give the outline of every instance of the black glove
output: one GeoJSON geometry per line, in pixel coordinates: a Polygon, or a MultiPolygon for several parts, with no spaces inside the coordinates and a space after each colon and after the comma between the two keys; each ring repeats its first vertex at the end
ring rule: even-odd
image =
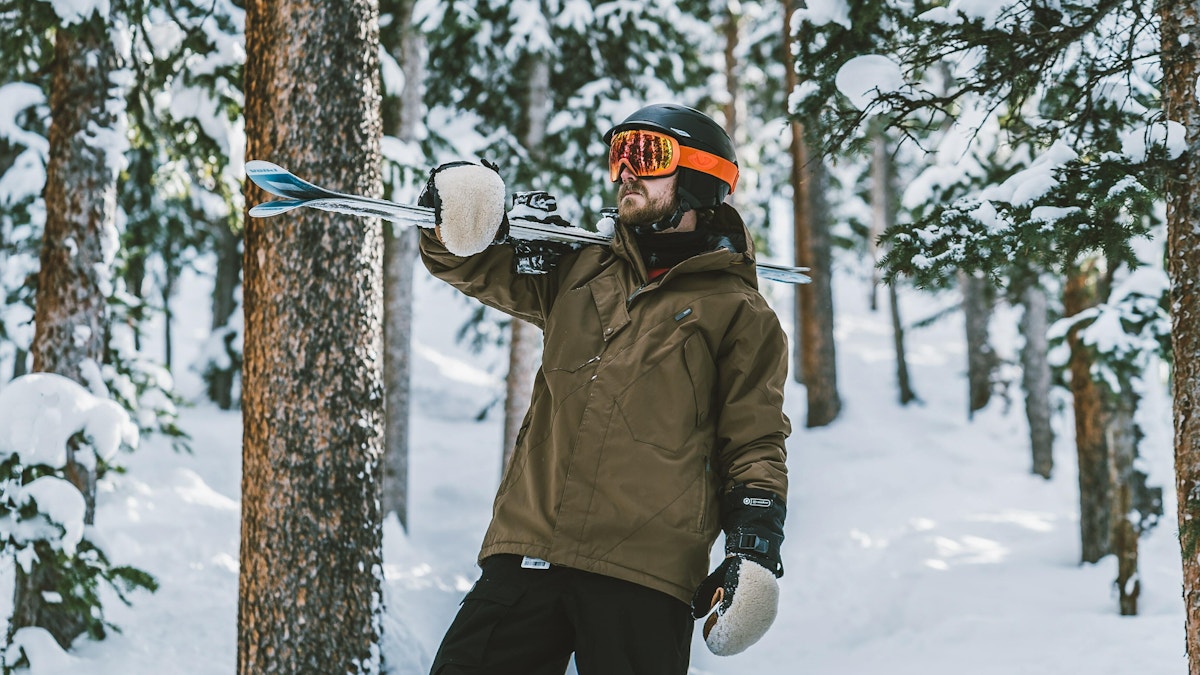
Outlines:
{"type": "Polygon", "coordinates": [[[704,627],[704,635],[707,646],[715,654],[725,656],[740,653],[760,639],[773,623],[778,607],[778,584],[776,579],[784,573],[780,554],[786,506],[773,492],[737,486],[722,498],[721,518],[726,538],[726,559],[702,583],[695,593],[692,604],[693,616],[700,619],[712,612],[704,627]]]}
{"type": "Polygon", "coordinates": [[[433,169],[418,200],[418,205],[433,208],[437,236],[450,252],[459,256],[468,256],[482,251],[492,244],[503,240],[507,235],[507,216],[505,212],[505,187],[496,165],[484,160],[482,165],[461,161],[446,163],[433,169]]]}
{"type": "MultiPolygon", "coordinates": [[[[563,242],[535,240],[523,240],[513,237],[515,271],[521,274],[544,274],[553,270],[562,256],[571,251],[576,250],[578,246],[563,242]]],[[[556,213],[557,202],[555,197],[544,191],[532,191],[528,192],[514,192],[513,197],[513,207],[509,213],[510,222],[517,225],[526,222],[568,228],[572,225],[556,213]]]]}

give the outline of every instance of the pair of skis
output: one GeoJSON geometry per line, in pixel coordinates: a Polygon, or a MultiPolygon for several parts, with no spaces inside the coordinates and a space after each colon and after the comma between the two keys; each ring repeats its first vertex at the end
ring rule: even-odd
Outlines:
{"type": "MultiPolygon", "coordinates": [[[[253,217],[269,217],[302,207],[312,208],[337,213],[360,216],[375,217],[405,225],[429,228],[435,227],[433,210],[428,208],[331,191],[304,180],[275,164],[260,159],[246,162],[247,177],[264,190],[283,199],[263,203],[251,208],[248,214],[253,217]]],[[[558,242],[574,245],[608,245],[611,237],[572,226],[566,227],[540,223],[510,212],[509,221],[509,236],[515,239],[558,242]]],[[[757,268],[759,275],[764,279],[793,284],[807,283],[811,280],[804,274],[806,269],[759,262],[757,268]]]]}

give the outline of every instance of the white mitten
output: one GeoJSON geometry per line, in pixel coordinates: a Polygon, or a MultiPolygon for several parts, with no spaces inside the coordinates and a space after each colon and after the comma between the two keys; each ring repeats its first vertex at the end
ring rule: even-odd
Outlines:
{"type": "MultiPolygon", "coordinates": [[[[774,621],[778,609],[779,589],[775,574],[756,562],[741,558],[731,557],[726,559],[700,587],[697,596],[711,594],[709,609],[714,609],[704,624],[704,637],[710,652],[720,656],[729,656],[743,652],[763,637],[774,621]]],[[[707,612],[701,611],[700,616],[707,612]]]]}
{"type": "Polygon", "coordinates": [[[440,240],[452,254],[465,257],[478,253],[506,235],[505,186],[495,166],[485,162],[485,166],[462,161],[441,165],[433,170],[418,204],[433,208],[435,213],[436,232],[440,240]]]}

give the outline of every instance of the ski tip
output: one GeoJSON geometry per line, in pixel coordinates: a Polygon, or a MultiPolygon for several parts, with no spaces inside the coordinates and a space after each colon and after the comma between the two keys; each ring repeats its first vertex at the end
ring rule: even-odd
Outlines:
{"type": "Polygon", "coordinates": [[[262,160],[248,160],[245,164],[245,169],[248,176],[259,174],[274,173],[290,173],[278,165],[268,161],[262,160]]]}
{"type": "Polygon", "coordinates": [[[269,217],[280,214],[307,204],[307,200],[276,200],[262,203],[255,206],[248,210],[248,215],[252,217],[259,218],[269,217]]]}

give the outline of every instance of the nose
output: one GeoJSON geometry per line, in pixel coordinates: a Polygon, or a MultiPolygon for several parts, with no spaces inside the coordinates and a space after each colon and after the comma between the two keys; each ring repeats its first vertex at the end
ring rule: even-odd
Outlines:
{"type": "Polygon", "coordinates": [[[629,182],[637,180],[638,176],[632,170],[627,163],[623,163],[618,176],[618,180],[622,182],[629,182]]]}

